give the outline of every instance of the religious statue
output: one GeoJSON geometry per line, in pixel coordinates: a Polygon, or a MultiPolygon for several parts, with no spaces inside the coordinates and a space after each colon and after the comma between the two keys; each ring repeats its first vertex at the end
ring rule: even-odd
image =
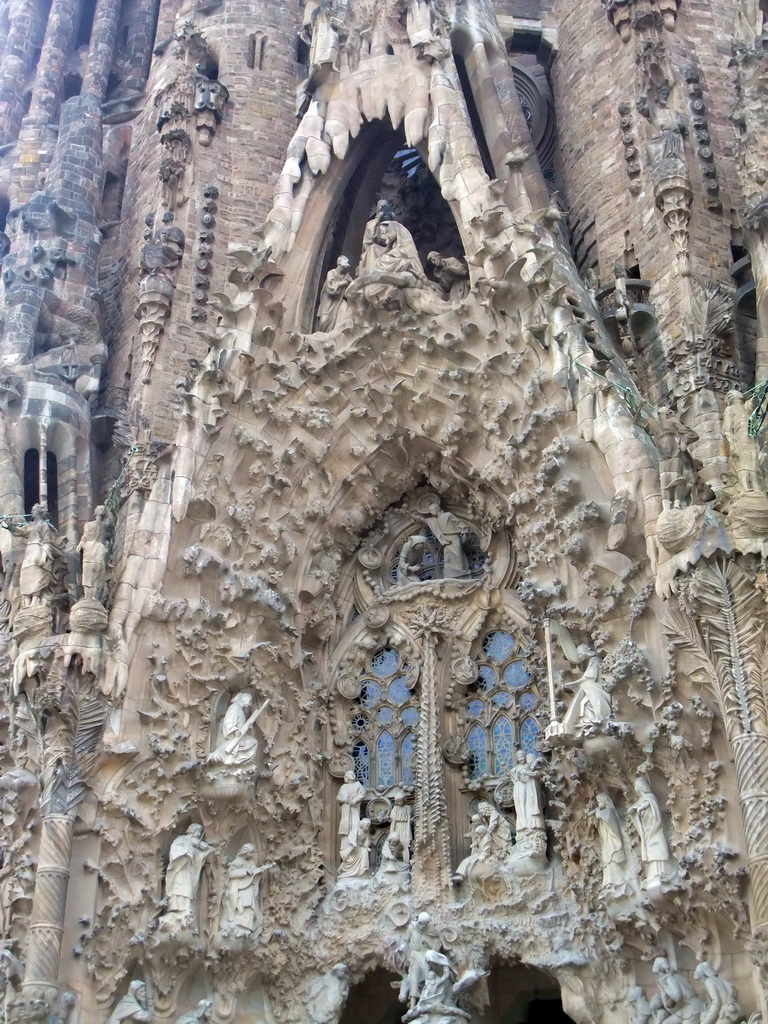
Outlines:
{"type": "Polygon", "coordinates": [[[179,1016],[174,1024],[210,1024],[213,1005],[212,999],[203,999],[198,1002],[196,1009],[186,1012],[179,1016]]]}
{"type": "Polygon", "coordinates": [[[425,503],[424,514],[415,514],[414,518],[425,524],[430,530],[442,548],[443,558],[443,578],[467,578],[470,574],[468,559],[461,540],[469,533],[469,526],[452,513],[442,508],[437,497],[432,496],[425,503]]]}
{"type": "Polygon", "coordinates": [[[421,573],[425,551],[428,543],[427,539],[424,535],[417,533],[407,538],[403,544],[398,558],[397,571],[397,584],[403,584],[421,582],[421,573]]]}
{"type": "Polygon", "coordinates": [[[443,257],[438,251],[433,251],[427,254],[427,265],[446,297],[453,301],[464,299],[469,292],[468,269],[462,261],[454,257],[443,257]]]}
{"type": "Polygon", "coordinates": [[[470,830],[464,837],[470,840],[470,854],[460,862],[452,878],[455,883],[463,882],[470,878],[473,868],[479,863],[489,860],[491,855],[490,842],[490,836],[487,825],[483,821],[482,816],[478,813],[471,816],[470,830]]]}
{"type": "Polygon", "coordinates": [[[275,866],[273,862],[258,866],[255,859],[255,846],[247,842],[240,849],[227,867],[224,883],[219,926],[219,936],[223,941],[234,940],[238,942],[248,939],[261,928],[263,920],[260,906],[259,893],[261,875],[275,866]]]}
{"type": "Polygon", "coordinates": [[[349,985],[349,971],[345,964],[337,963],[329,972],[314,980],[309,986],[306,1004],[310,1019],[315,1024],[336,1024],[347,997],[349,985]]]}
{"type": "Polygon", "coordinates": [[[344,782],[338,793],[337,800],[340,805],[340,819],[338,833],[342,840],[356,828],[360,821],[360,808],[366,793],[365,789],[356,778],[354,771],[349,770],[344,776],[344,782]]]}
{"type": "Polygon", "coordinates": [[[728,981],[719,977],[708,962],[701,962],[694,972],[694,979],[703,983],[707,998],[707,1001],[702,1010],[700,1024],[737,1024],[744,1016],[741,1008],[738,1002],[734,988],[728,981]]]}
{"type": "Polygon", "coordinates": [[[66,540],[47,520],[47,506],[38,503],[33,506],[30,521],[19,524],[15,522],[13,517],[1,517],[0,524],[13,534],[27,540],[19,574],[19,586],[21,601],[21,608],[32,607],[50,603],[57,596],[66,592],[64,577],[66,573],[66,564],[64,552],[66,540]]]}
{"type": "Polygon", "coordinates": [[[759,450],[756,440],[749,435],[749,414],[744,397],[738,390],[731,390],[727,396],[727,403],[723,418],[723,433],[727,443],[730,461],[738,481],[739,489],[745,492],[753,492],[759,490],[759,450]]]}
{"type": "Polygon", "coordinates": [[[651,789],[648,779],[644,776],[639,776],[635,783],[635,789],[638,799],[629,809],[640,837],[641,849],[641,857],[645,870],[647,884],[656,884],[676,874],[676,868],[670,857],[669,847],[664,833],[662,817],[658,802],[651,789]]]}
{"type": "Polygon", "coordinates": [[[233,767],[254,766],[259,744],[254,736],[248,735],[251,725],[267,706],[267,700],[248,718],[248,714],[253,704],[253,696],[245,690],[233,694],[221,724],[221,735],[219,745],[208,755],[208,762],[233,767]]]}
{"type": "Polygon", "coordinates": [[[518,750],[516,756],[516,764],[508,771],[513,784],[513,796],[516,818],[516,829],[518,833],[525,830],[544,830],[545,826],[538,773],[535,766],[535,760],[531,754],[527,756],[523,750],[518,750]]]}
{"type": "Polygon", "coordinates": [[[416,1005],[424,987],[428,975],[427,952],[440,952],[441,942],[439,934],[434,927],[429,913],[423,912],[409,924],[404,943],[399,949],[407,961],[407,972],[402,980],[399,991],[399,1002],[408,1002],[411,1009],[416,1005]]]}
{"type": "Polygon", "coordinates": [[[587,644],[582,644],[575,650],[582,662],[587,660],[587,666],[582,676],[574,682],[566,684],[567,688],[576,690],[561,724],[549,731],[547,735],[560,735],[574,739],[578,739],[596,733],[604,721],[612,718],[612,709],[610,699],[600,684],[601,666],[601,657],[587,644]]]}
{"type": "Polygon", "coordinates": [[[412,808],[406,801],[405,793],[401,790],[397,790],[393,797],[393,806],[390,812],[390,833],[399,835],[403,848],[403,858],[407,864],[410,860],[410,848],[412,840],[412,808]]]}
{"type": "Polygon", "coordinates": [[[340,852],[341,865],[338,874],[338,879],[360,878],[367,877],[370,872],[370,819],[364,818],[342,838],[340,852]]]}
{"type": "Polygon", "coordinates": [[[512,833],[509,824],[504,816],[487,801],[481,801],[478,807],[478,814],[486,832],[486,838],[485,843],[488,856],[499,861],[504,861],[510,851],[512,843],[512,833]]]}
{"type": "Polygon", "coordinates": [[[653,1024],[699,1024],[702,1005],[688,981],[680,974],[672,969],[667,959],[659,956],[654,962],[652,969],[657,981],[658,992],[651,1001],[650,1006],[653,1024]]]}
{"type": "Polygon", "coordinates": [[[91,600],[100,601],[106,580],[106,573],[108,549],[109,527],[107,520],[107,511],[105,505],[98,505],[94,511],[94,519],[85,525],[78,549],[82,555],[82,582],[84,597],[91,600]]]}
{"type": "Polygon", "coordinates": [[[120,1024],[127,1021],[132,1021],[138,1024],[149,1024],[153,1017],[153,1009],[147,998],[146,984],[140,980],[135,980],[130,983],[127,994],[120,999],[108,1020],[108,1024],[120,1024]]]}
{"type": "Polygon", "coordinates": [[[456,978],[455,972],[450,960],[445,954],[429,949],[425,955],[426,976],[422,990],[415,1008],[415,1012],[427,1013],[431,1011],[439,1011],[442,1007],[456,1007],[453,991],[456,978]]]}
{"type": "Polygon", "coordinates": [[[650,1024],[651,1012],[650,1004],[645,995],[644,989],[640,986],[634,986],[629,989],[626,997],[626,1001],[630,1020],[630,1024],[650,1024]]]}
{"type": "Polygon", "coordinates": [[[405,853],[402,840],[399,834],[390,830],[381,850],[381,859],[375,877],[384,883],[406,888],[409,878],[408,864],[405,858],[405,853]]]}
{"type": "Polygon", "coordinates": [[[616,896],[625,895],[629,889],[628,878],[631,868],[631,862],[627,851],[623,832],[617,811],[610,797],[604,793],[599,793],[596,798],[597,806],[593,813],[597,823],[600,846],[600,857],[603,868],[602,889],[616,896]]]}
{"type": "Polygon", "coordinates": [[[201,873],[206,860],[214,849],[203,840],[203,827],[199,824],[193,823],[188,827],[187,832],[175,839],[171,845],[168,866],[166,873],[166,909],[160,920],[160,925],[168,931],[197,930],[195,905],[201,873]]]}
{"type": "Polygon", "coordinates": [[[656,444],[659,455],[659,468],[662,503],[663,510],[682,508],[692,503],[697,481],[697,470],[688,446],[698,440],[698,434],[684,425],[671,408],[664,406],[658,409],[656,418],[652,416],[646,419],[646,429],[656,444]]]}
{"type": "Polygon", "coordinates": [[[350,270],[350,263],[348,258],[342,255],[338,257],[336,267],[330,270],[327,275],[321,293],[317,313],[317,330],[321,332],[329,332],[348,318],[349,308],[346,298],[347,287],[353,279],[350,270]]]}

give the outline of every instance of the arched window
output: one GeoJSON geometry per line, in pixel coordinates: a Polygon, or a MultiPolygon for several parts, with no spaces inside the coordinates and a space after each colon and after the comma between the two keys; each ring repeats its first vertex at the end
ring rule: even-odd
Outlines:
{"type": "Polygon", "coordinates": [[[410,788],[414,783],[415,730],[419,720],[419,713],[414,703],[408,666],[394,647],[380,647],[367,660],[362,675],[361,689],[350,718],[350,726],[354,739],[350,750],[357,779],[369,790],[384,793],[396,787],[410,788]]]}
{"type": "Polygon", "coordinates": [[[535,751],[540,728],[535,716],[539,703],[537,690],[524,664],[515,638],[508,632],[496,628],[483,637],[477,659],[478,678],[467,690],[464,707],[464,717],[466,722],[465,747],[467,753],[466,772],[469,781],[476,781],[486,777],[501,779],[513,765],[516,749],[523,749],[526,753],[535,751]]]}

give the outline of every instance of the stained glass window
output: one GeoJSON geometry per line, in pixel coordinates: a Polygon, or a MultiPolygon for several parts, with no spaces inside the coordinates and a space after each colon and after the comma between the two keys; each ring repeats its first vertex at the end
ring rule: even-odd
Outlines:
{"type": "Polygon", "coordinates": [[[390,733],[385,731],[378,736],[376,743],[376,789],[383,789],[392,787],[395,783],[395,755],[394,740],[390,733]]]}
{"type": "Polygon", "coordinates": [[[354,764],[354,769],[357,780],[363,785],[368,786],[369,782],[369,752],[365,741],[359,740],[354,746],[352,750],[352,756],[354,764]]]}
{"type": "Polygon", "coordinates": [[[469,779],[477,779],[487,774],[486,738],[484,729],[480,725],[475,725],[470,730],[467,739],[467,744],[469,752],[468,767],[469,779]]]}

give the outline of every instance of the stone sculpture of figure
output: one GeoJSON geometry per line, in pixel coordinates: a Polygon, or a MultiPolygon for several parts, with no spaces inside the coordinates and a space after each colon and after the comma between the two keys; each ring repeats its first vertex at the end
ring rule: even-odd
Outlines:
{"type": "Polygon", "coordinates": [[[348,318],[349,307],[346,298],[347,287],[352,281],[349,259],[343,255],[338,257],[336,267],[330,270],[327,275],[321,293],[317,313],[317,330],[323,332],[332,331],[336,326],[348,318]]]}
{"type": "Polygon", "coordinates": [[[138,1024],[149,1024],[153,1016],[153,1010],[148,1000],[145,983],[140,980],[135,980],[130,983],[127,994],[120,999],[108,1020],[108,1024],[121,1024],[126,1021],[132,1021],[138,1024]]]}
{"type": "Polygon", "coordinates": [[[633,986],[627,993],[626,1000],[630,1024],[649,1024],[651,1016],[651,1008],[644,991],[641,986],[633,986]]]}
{"type": "Polygon", "coordinates": [[[490,834],[479,813],[471,816],[470,831],[464,836],[470,840],[470,854],[460,862],[453,876],[453,881],[457,883],[467,880],[475,865],[490,858],[490,834]]]}
{"type": "Polygon", "coordinates": [[[176,1019],[175,1024],[203,1024],[203,1022],[210,1022],[213,1005],[212,999],[202,999],[194,1009],[183,1014],[176,1019]]]}
{"type": "Polygon", "coordinates": [[[482,801],[478,807],[478,813],[486,834],[484,838],[483,846],[489,857],[502,861],[507,857],[511,849],[512,841],[512,835],[510,826],[502,814],[488,802],[482,801]]]}
{"type": "Polygon", "coordinates": [[[187,832],[175,839],[171,845],[169,860],[166,876],[166,909],[161,919],[161,925],[168,930],[175,931],[187,929],[197,931],[195,904],[202,869],[213,848],[203,840],[203,827],[199,824],[193,823],[188,827],[187,832]]]}
{"type": "Polygon", "coordinates": [[[727,396],[727,403],[723,419],[723,433],[727,443],[731,463],[738,479],[739,486],[742,491],[751,492],[759,490],[759,449],[755,439],[749,435],[749,413],[745,404],[744,396],[738,390],[731,390],[727,396]]]}
{"type": "Polygon", "coordinates": [[[239,941],[247,939],[260,929],[263,921],[260,905],[260,883],[262,874],[274,867],[273,863],[257,866],[255,858],[255,847],[247,842],[240,849],[227,868],[221,907],[219,926],[220,937],[225,940],[233,939],[239,941]]]}
{"type": "Polygon", "coordinates": [[[208,756],[208,762],[233,767],[250,766],[254,765],[259,745],[255,737],[248,735],[250,726],[259,712],[249,715],[253,702],[251,694],[246,691],[240,691],[232,696],[222,721],[220,743],[208,756]]]}
{"type": "Polygon", "coordinates": [[[50,603],[56,595],[64,590],[63,576],[66,571],[64,551],[66,540],[47,520],[47,506],[38,503],[33,506],[30,521],[19,525],[10,518],[3,518],[0,523],[13,534],[27,540],[19,572],[19,586],[22,608],[50,603]]]}
{"type": "Polygon", "coordinates": [[[424,552],[427,545],[427,538],[421,534],[414,534],[406,539],[400,551],[397,567],[397,580],[398,584],[421,582],[420,572],[422,567],[424,552]]]}
{"type": "Polygon", "coordinates": [[[107,510],[102,504],[94,509],[94,519],[85,525],[78,549],[82,554],[82,585],[85,598],[100,601],[106,580],[109,526],[107,520],[107,510]]]}
{"type": "Polygon", "coordinates": [[[376,872],[376,878],[387,884],[399,886],[406,886],[409,878],[408,865],[404,855],[404,849],[401,837],[390,829],[389,834],[382,847],[380,864],[376,872]]]}
{"type": "Polygon", "coordinates": [[[617,896],[626,894],[628,887],[628,878],[631,867],[618,814],[611,798],[606,793],[599,793],[596,798],[597,804],[594,814],[597,823],[600,846],[600,856],[603,869],[602,888],[617,896]]]}
{"type": "Polygon", "coordinates": [[[658,411],[658,418],[651,417],[646,421],[648,430],[656,444],[659,454],[659,466],[662,506],[664,510],[683,507],[691,502],[697,479],[696,468],[688,446],[698,439],[698,433],[684,426],[677,415],[668,407],[661,407],[658,411]]]}
{"type": "Polygon", "coordinates": [[[651,1001],[650,1006],[653,1024],[698,1024],[701,1011],[701,1001],[687,980],[680,974],[672,969],[667,959],[662,956],[655,960],[652,968],[657,981],[658,992],[651,1001]]]}
{"type": "Polygon", "coordinates": [[[443,1007],[451,1007],[456,1006],[453,991],[456,976],[452,964],[446,955],[438,951],[428,950],[425,955],[426,977],[419,999],[416,1005],[416,1012],[423,1012],[438,1011],[443,1007]]]}
{"type": "Polygon", "coordinates": [[[428,952],[439,952],[441,944],[439,934],[432,924],[431,914],[424,912],[409,924],[404,945],[400,948],[407,960],[407,974],[403,977],[399,992],[399,1002],[408,1002],[411,1009],[416,1005],[424,987],[428,973],[427,961],[426,957],[428,952]]]}
{"type": "Polygon", "coordinates": [[[706,993],[707,1001],[701,1013],[700,1024],[734,1024],[743,1019],[743,1012],[738,1002],[734,988],[728,981],[719,977],[708,962],[702,962],[695,970],[694,979],[702,983],[706,993]]]}
{"type": "Polygon", "coordinates": [[[370,872],[370,820],[364,817],[346,836],[342,837],[340,852],[341,865],[338,874],[338,879],[358,878],[367,877],[370,872]]]}
{"type": "Polygon", "coordinates": [[[527,830],[543,830],[545,826],[542,805],[542,800],[538,774],[535,767],[535,761],[532,757],[526,758],[524,751],[518,750],[516,756],[516,763],[509,771],[510,777],[513,783],[513,796],[516,818],[516,832],[527,830]]]}
{"type": "Polygon", "coordinates": [[[390,814],[390,833],[398,835],[403,847],[403,858],[407,865],[410,860],[410,848],[412,840],[412,807],[406,802],[405,793],[401,790],[397,790],[393,797],[394,802],[390,814]]]}
{"type": "Polygon", "coordinates": [[[647,884],[657,883],[664,878],[675,874],[675,866],[671,860],[668,844],[664,832],[662,817],[658,802],[651,789],[648,779],[641,775],[635,782],[635,789],[638,799],[629,809],[640,837],[641,849],[641,857],[645,871],[647,884]]]}
{"type": "Polygon", "coordinates": [[[600,684],[601,656],[586,644],[580,644],[576,651],[582,662],[588,659],[586,670],[579,679],[567,685],[576,691],[562,722],[557,732],[562,735],[576,739],[597,730],[604,721],[613,717],[610,699],[600,684]]]}
{"type": "Polygon", "coordinates": [[[347,997],[349,985],[349,971],[345,964],[339,962],[326,974],[312,982],[308,989],[307,1008],[311,1021],[315,1024],[336,1024],[347,997]]]}
{"type": "Polygon", "coordinates": [[[349,770],[344,776],[344,782],[338,793],[337,800],[340,805],[340,820],[338,834],[342,839],[357,827],[360,822],[360,809],[366,793],[365,789],[356,778],[354,771],[349,770]]]}
{"type": "Polygon", "coordinates": [[[25,965],[7,949],[1,949],[0,954],[0,1010],[3,1014],[4,1022],[9,1020],[8,1006],[15,997],[23,982],[25,973],[25,965]]]}
{"type": "Polygon", "coordinates": [[[462,537],[468,533],[468,526],[452,513],[443,509],[435,496],[427,500],[425,514],[415,516],[420,521],[427,525],[443,549],[443,578],[463,578],[469,576],[469,564],[462,542],[462,537]]]}
{"type": "Polygon", "coordinates": [[[433,251],[427,254],[427,265],[431,269],[435,279],[440,286],[445,296],[454,301],[462,299],[467,295],[469,289],[467,268],[462,261],[454,257],[442,257],[438,251],[433,251]]]}

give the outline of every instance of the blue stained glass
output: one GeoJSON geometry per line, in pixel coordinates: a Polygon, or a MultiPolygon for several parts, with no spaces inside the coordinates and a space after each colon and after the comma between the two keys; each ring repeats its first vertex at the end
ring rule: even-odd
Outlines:
{"type": "Polygon", "coordinates": [[[513,699],[508,692],[500,691],[493,695],[492,702],[496,707],[505,708],[510,707],[513,699]]]}
{"type": "Polygon", "coordinates": [[[401,777],[400,782],[404,785],[414,785],[414,779],[415,740],[412,733],[407,733],[402,742],[401,747],[401,777]]]}
{"type": "Polygon", "coordinates": [[[351,720],[351,726],[353,731],[358,732],[363,732],[367,731],[369,724],[368,716],[362,713],[354,714],[351,720]]]}
{"type": "Polygon", "coordinates": [[[395,750],[393,737],[386,731],[380,734],[376,742],[376,789],[392,787],[395,783],[395,750]]]}
{"type": "Polygon", "coordinates": [[[419,712],[414,708],[405,708],[400,713],[400,719],[403,724],[410,727],[417,725],[419,720],[419,712]]]}
{"type": "Polygon", "coordinates": [[[474,718],[482,718],[485,707],[483,701],[476,699],[470,702],[467,707],[467,711],[470,716],[474,718]]]}
{"type": "Polygon", "coordinates": [[[369,708],[374,706],[380,699],[382,694],[382,690],[380,684],[372,680],[364,680],[358,700],[364,707],[369,708]]]}
{"type": "Polygon", "coordinates": [[[392,720],[394,716],[394,712],[389,706],[382,706],[376,713],[376,722],[379,724],[389,724],[392,720]]]}
{"type": "Polygon", "coordinates": [[[364,741],[360,740],[353,747],[352,754],[356,779],[363,785],[369,787],[369,751],[367,745],[364,741]]]}
{"type": "Polygon", "coordinates": [[[476,686],[480,689],[486,691],[492,688],[496,683],[496,674],[493,668],[487,665],[481,665],[478,669],[478,676],[476,682],[476,686]]]}
{"type": "Polygon", "coordinates": [[[525,711],[530,711],[537,707],[538,703],[537,697],[532,693],[528,692],[521,695],[518,700],[518,703],[521,709],[525,711]]]}
{"type": "Polygon", "coordinates": [[[407,702],[411,698],[411,693],[408,688],[405,676],[399,676],[391,682],[388,688],[388,696],[391,701],[397,705],[401,705],[407,702]]]}
{"type": "Polygon", "coordinates": [[[372,673],[380,678],[385,678],[393,674],[399,669],[400,659],[398,652],[394,648],[385,647],[377,650],[372,656],[370,661],[372,673]]]}
{"type": "Polygon", "coordinates": [[[512,662],[505,670],[503,676],[505,683],[513,689],[518,689],[527,686],[530,682],[530,677],[524,666],[521,662],[512,662]]]}
{"type": "Polygon", "coordinates": [[[487,760],[485,734],[483,730],[478,724],[471,728],[467,737],[467,744],[469,751],[469,756],[467,765],[469,778],[473,780],[487,774],[487,760]]]}
{"type": "Polygon", "coordinates": [[[513,730],[510,722],[505,716],[500,716],[493,724],[492,735],[494,774],[498,776],[506,772],[514,763],[514,753],[513,730]]]}
{"type": "Polygon", "coordinates": [[[520,747],[526,754],[531,753],[536,753],[536,742],[539,732],[539,727],[533,718],[527,717],[520,730],[520,747]]]}
{"type": "Polygon", "coordinates": [[[483,641],[483,650],[486,656],[491,660],[497,663],[501,663],[511,656],[515,649],[515,642],[512,636],[508,632],[498,630],[487,634],[483,641]]]}

